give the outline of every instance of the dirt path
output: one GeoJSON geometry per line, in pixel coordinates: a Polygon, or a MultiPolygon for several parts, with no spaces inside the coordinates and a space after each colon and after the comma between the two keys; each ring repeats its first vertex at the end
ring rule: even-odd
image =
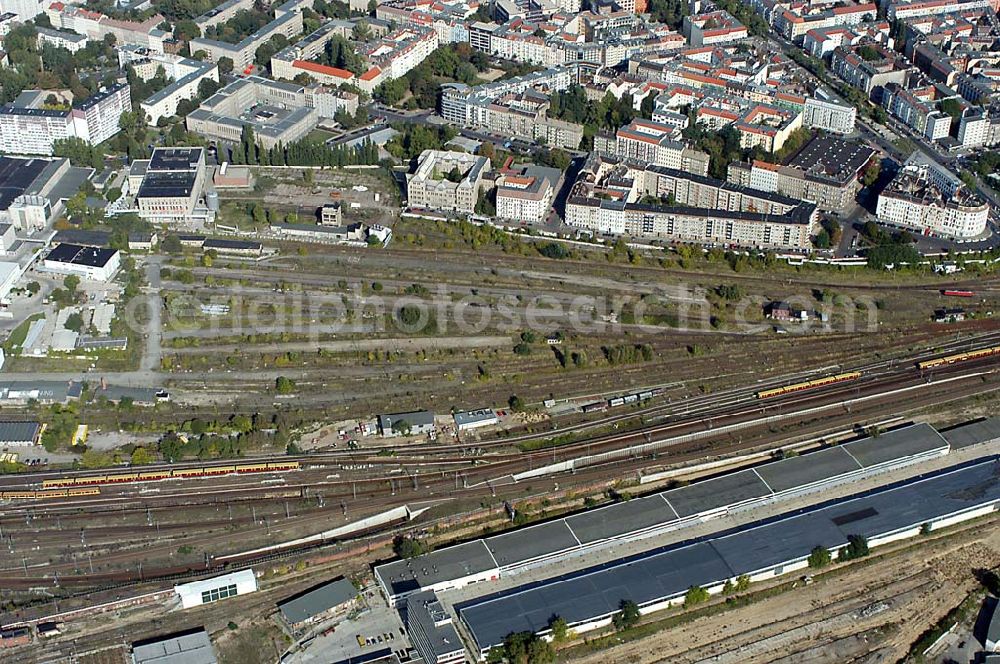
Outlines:
{"type": "Polygon", "coordinates": [[[605,651],[574,657],[573,661],[580,664],[716,663],[763,664],[767,662],[808,662],[837,663],[866,657],[867,661],[897,661],[922,632],[960,602],[976,585],[972,570],[1000,564],[1000,538],[995,527],[981,527],[947,540],[935,540],[880,559],[873,563],[832,577],[818,577],[816,582],[749,605],[699,619],[640,640],[615,646],[605,651]]]}

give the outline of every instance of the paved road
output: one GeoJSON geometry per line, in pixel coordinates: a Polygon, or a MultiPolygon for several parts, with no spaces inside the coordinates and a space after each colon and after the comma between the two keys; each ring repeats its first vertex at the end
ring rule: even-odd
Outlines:
{"type": "Polygon", "coordinates": [[[145,339],[145,348],[140,363],[140,372],[154,372],[159,370],[162,354],[162,306],[160,270],[163,261],[163,257],[152,257],[146,262],[145,273],[148,288],[146,298],[149,319],[145,339]]]}
{"type": "Polygon", "coordinates": [[[190,348],[177,349],[171,352],[179,355],[194,354],[202,354],[206,352],[249,351],[260,352],[314,351],[321,349],[333,352],[367,351],[372,350],[413,351],[428,349],[469,349],[511,345],[512,341],[511,336],[460,336],[462,337],[390,338],[364,339],[333,341],[314,341],[279,343],[257,345],[237,344],[226,344],[215,346],[201,346],[190,348]]]}

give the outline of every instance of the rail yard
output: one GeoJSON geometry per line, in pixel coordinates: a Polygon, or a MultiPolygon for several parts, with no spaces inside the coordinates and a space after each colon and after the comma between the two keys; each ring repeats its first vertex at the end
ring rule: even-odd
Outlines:
{"type": "MultiPolygon", "coordinates": [[[[876,555],[916,556],[937,541],[944,562],[992,541],[973,532],[981,523],[993,527],[991,469],[1000,444],[992,403],[1000,383],[1000,327],[991,315],[1000,298],[996,277],[865,276],[780,266],[739,271],[705,257],[686,267],[653,251],[631,260],[588,247],[559,262],[485,243],[480,263],[467,260],[475,242],[446,224],[399,221],[393,246],[379,250],[292,244],[253,261],[219,255],[203,261],[190,251],[144,256],[134,270],[142,275],[133,358],[13,355],[0,384],[0,431],[20,442],[0,479],[0,656],[19,662],[116,662],[144,640],[204,626],[225,662],[403,661],[418,654],[419,626],[407,622],[405,606],[451,620],[464,660],[478,659],[507,634],[493,619],[537,583],[543,596],[555,576],[619,569],[623,558],[652,570],[698,540],[713,542],[697,556],[713,573],[643,595],[641,586],[627,586],[639,602],[640,625],[620,633],[667,640],[691,621],[710,621],[726,593],[738,616],[783,595],[791,605],[843,575],[850,587],[870,587],[871,601],[833,592],[809,610],[781,618],[790,634],[829,629],[831,653],[867,652],[844,634],[846,620],[878,602],[907,626],[888,636],[888,621],[864,614],[872,641],[905,650],[953,605],[937,599],[924,611],[902,608],[922,598],[972,593],[967,579],[874,578],[865,566],[836,561],[843,536],[864,534],[876,555]],[[894,501],[850,509],[885,514],[883,526],[815,536],[815,529],[782,531],[786,558],[767,560],[771,574],[743,567],[715,541],[790,515],[918,484],[923,477],[961,477],[947,491],[986,497],[952,506],[914,488],[913,510],[925,499],[942,508],[919,513],[917,526],[890,520],[894,501]],[[422,584],[479,542],[497,559],[474,583],[422,584]],[[280,606],[333,592],[326,584],[352,583],[345,607],[300,623],[288,620],[280,606]],[[766,304],[785,300],[814,313],[809,323],[771,319],[766,304]],[[403,563],[420,593],[395,593],[379,570],[403,563]],[[949,324],[930,323],[935,310],[961,297],[969,318],[949,324]],[[800,559],[821,543],[831,551],[830,569],[805,570],[800,559]],[[433,324],[415,331],[403,323],[406,306],[428,312],[433,324]],[[694,584],[708,595],[699,609],[677,595],[694,584]],[[708,493],[722,501],[709,510],[687,510],[708,493]],[[782,476],[814,479],[780,488],[782,476]],[[485,321],[468,330],[471,311],[485,321]]],[[[560,615],[578,636],[556,649],[561,661],[588,661],[597,642],[625,660],[656,661],[611,633],[621,597],[602,607],[580,600],[578,615],[562,603],[531,610],[560,615]]],[[[739,635],[764,662],[796,656],[777,626],[755,625],[739,635]]],[[[510,622],[510,629],[549,636],[548,614],[539,622],[510,622]]],[[[721,629],[705,651],[732,658],[721,629]]],[[[699,661],[691,649],[675,649],[682,661],[699,661]]],[[[880,558],[872,569],[897,569],[880,558]]],[[[457,562],[472,569],[480,556],[457,562]]],[[[992,554],[975,552],[991,568],[992,554]]]]}

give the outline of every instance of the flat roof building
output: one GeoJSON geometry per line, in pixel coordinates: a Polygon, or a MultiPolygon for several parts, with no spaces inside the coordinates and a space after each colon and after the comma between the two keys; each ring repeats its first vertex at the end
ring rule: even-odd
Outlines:
{"type": "Polygon", "coordinates": [[[0,423],[0,447],[20,446],[31,446],[38,443],[41,433],[41,426],[39,422],[19,422],[5,421],[0,423]]]}
{"type": "Polygon", "coordinates": [[[808,568],[807,558],[816,545],[834,552],[847,543],[849,536],[863,536],[871,546],[918,535],[926,524],[933,529],[992,513],[1000,500],[1000,478],[996,455],[886,487],[880,490],[731,530],[709,538],[680,543],[581,571],[475,599],[456,606],[458,614],[474,638],[480,657],[512,631],[546,632],[551,616],[560,616],[578,633],[609,624],[622,599],[633,600],[644,614],[682,602],[687,590],[695,585],[716,593],[725,583],[745,574],[754,582],[808,568]]]}
{"type": "Polygon", "coordinates": [[[61,274],[74,275],[97,281],[108,281],[117,270],[120,265],[120,252],[114,249],[64,243],[60,243],[48,253],[42,262],[45,270],[61,274]]]}
{"type": "Polygon", "coordinates": [[[178,147],[174,148],[156,148],[146,166],[136,193],[136,206],[140,217],[152,222],[180,222],[198,218],[207,218],[212,214],[205,205],[198,205],[204,190],[206,174],[205,153],[203,148],[178,147]]]}
{"type": "Polygon", "coordinates": [[[232,573],[207,579],[174,586],[174,591],[179,597],[183,608],[188,608],[254,592],[257,590],[256,578],[251,568],[232,573]]]}
{"type": "Polygon", "coordinates": [[[465,662],[465,649],[449,614],[433,592],[420,592],[407,598],[402,615],[408,632],[415,648],[425,664],[454,664],[465,662]]]}
{"type": "Polygon", "coordinates": [[[391,602],[397,603],[411,593],[423,590],[442,591],[487,581],[546,560],[552,560],[614,541],[636,541],[710,520],[738,511],[820,491],[894,468],[945,455],[950,450],[947,441],[928,424],[916,424],[886,432],[875,438],[867,438],[777,461],[632,500],[574,514],[567,517],[438,550],[412,559],[395,561],[375,568],[376,579],[391,602]]]}
{"type": "Polygon", "coordinates": [[[453,415],[456,426],[459,431],[464,431],[487,426],[492,426],[499,423],[499,419],[495,411],[489,408],[470,411],[457,412],[453,415]]]}
{"type": "Polygon", "coordinates": [[[169,636],[145,640],[132,644],[131,664],[216,664],[217,660],[215,652],[207,632],[203,629],[191,630],[169,636]]]}
{"type": "Polygon", "coordinates": [[[239,142],[245,126],[253,127],[256,142],[267,150],[280,144],[287,146],[305,137],[319,123],[319,116],[316,110],[307,106],[305,88],[299,85],[274,81],[257,76],[250,76],[237,79],[219,90],[186,117],[186,125],[189,130],[210,138],[231,142],[239,142]]]}
{"type": "Polygon", "coordinates": [[[410,412],[380,415],[378,417],[380,431],[383,437],[389,437],[401,435],[419,435],[434,432],[434,413],[427,411],[414,411],[410,412]]]}
{"type": "Polygon", "coordinates": [[[278,604],[279,609],[284,619],[291,624],[310,623],[327,614],[341,611],[354,604],[359,592],[349,580],[342,578],[337,580],[328,582],[312,588],[278,604]]]}

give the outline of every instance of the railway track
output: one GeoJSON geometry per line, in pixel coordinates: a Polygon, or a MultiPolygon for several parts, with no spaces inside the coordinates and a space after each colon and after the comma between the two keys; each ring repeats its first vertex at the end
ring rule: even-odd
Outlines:
{"type": "MultiPolygon", "coordinates": [[[[428,478],[419,485],[375,488],[357,496],[369,508],[377,510],[434,496],[444,499],[479,499],[489,497],[496,499],[509,495],[524,497],[523,493],[515,487],[486,484],[475,487],[453,487],[453,477],[428,478]]],[[[596,481],[607,478],[612,467],[616,476],[628,475],[652,464],[661,465],[665,454],[673,460],[702,458],[706,455],[744,450],[760,443],[758,439],[741,436],[737,441],[698,440],[676,446],[666,451],[589,467],[577,471],[569,481],[576,483],[596,481]]],[[[52,575],[58,573],[62,584],[92,585],[100,581],[139,580],[141,572],[134,570],[91,577],[84,579],[72,579],[66,575],[81,565],[79,560],[48,565],[41,577],[28,577],[26,568],[24,574],[0,574],[0,583],[10,582],[11,587],[30,587],[52,584],[52,575]]],[[[981,380],[975,375],[960,383],[930,383],[936,390],[932,401],[952,399],[965,393],[974,394],[982,391],[981,380]]],[[[107,564],[127,564],[137,558],[151,558],[159,547],[153,546],[102,555],[101,560],[107,564]]],[[[866,410],[860,408],[852,413],[838,412],[842,420],[855,421],[867,412],[877,416],[883,413],[883,409],[896,401],[873,400],[866,410]]],[[[218,550],[221,534],[211,533],[184,538],[184,542],[205,550],[218,550]]],[[[328,522],[331,509],[325,515],[318,511],[316,516],[297,519],[290,527],[322,529],[323,521],[328,522]]],[[[247,540],[262,530],[259,523],[242,530],[247,540]]],[[[160,575],[160,569],[146,569],[144,579],[160,575]]],[[[274,537],[278,537],[286,527],[270,526],[274,537]]],[[[912,395],[907,395],[903,401],[910,405],[916,403],[912,395]]],[[[302,551],[291,550],[281,555],[294,555],[302,551]]],[[[335,501],[334,494],[327,494],[331,503],[335,501]]],[[[173,549],[174,543],[158,550],[173,549]]],[[[765,438],[769,435],[765,428],[761,435],[765,438]]],[[[498,469],[490,466],[489,471],[494,472],[498,469]]]]}

